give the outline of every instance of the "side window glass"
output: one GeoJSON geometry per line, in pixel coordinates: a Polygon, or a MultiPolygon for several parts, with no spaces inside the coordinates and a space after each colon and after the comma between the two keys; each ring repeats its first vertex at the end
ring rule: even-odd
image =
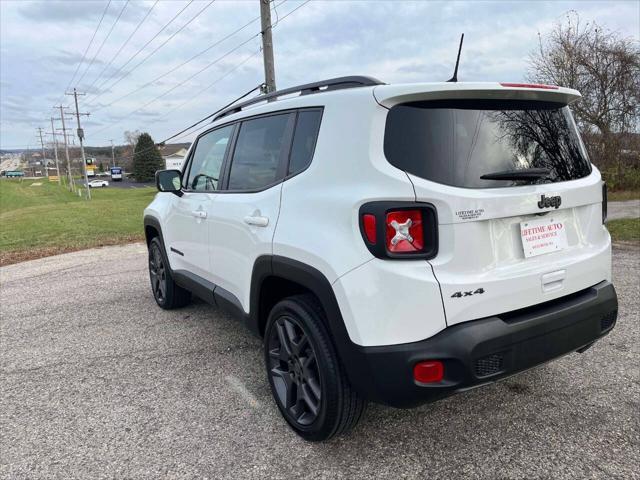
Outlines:
{"type": "Polygon", "coordinates": [[[310,163],[312,159],[318,134],[322,111],[312,110],[310,111],[300,111],[298,117],[293,140],[289,164],[288,174],[295,174],[305,169],[310,163]]]}
{"type": "Polygon", "coordinates": [[[231,164],[228,186],[228,190],[252,190],[261,188],[277,181],[278,168],[280,161],[288,146],[284,141],[288,123],[292,114],[281,114],[244,121],[241,125],[231,164]]]}
{"type": "Polygon", "coordinates": [[[231,125],[209,132],[198,139],[195,148],[192,159],[186,186],[187,189],[199,191],[214,191],[218,189],[220,174],[225,152],[233,130],[233,126],[231,125]]]}

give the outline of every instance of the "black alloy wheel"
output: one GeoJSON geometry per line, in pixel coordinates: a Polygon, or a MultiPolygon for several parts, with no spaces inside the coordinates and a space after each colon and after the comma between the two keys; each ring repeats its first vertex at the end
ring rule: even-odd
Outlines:
{"type": "Polygon", "coordinates": [[[149,250],[149,269],[152,291],[156,300],[159,304],[163,304],[166,302],[167,282],[167,274],[162,254],[158,245],[152,244],[149,250]]]}
{"type": "Polygon", "coordinates": [[[159,237],[155,237],[149,242],[148,252],[149,274],[153,294],[157,304],[164,309],[171,309],[181,307],[187,305],[191,300],[191,292],[181,287],[174,282],[171,270],[168,263],[159,237]]]}
{"type": "Polygon", "coordinates": [[[322,400],[322,388],[316,355],[305,331],[295,318],[284,316],[277,319],[268,339],[269,363],[269,373],[279,402],[295,422],[303,426],[311,425],[318,417],[322,400]]]}
{"type": "Polygon", "coordinates": [[[324,441],[348,431],[357,424],[366,407],[366,401],[352,388],[337,353],[327,326],[326,314],[318,300],[313,294],[300,294],[282,299],[270,311],[266,325],[264,339],[264,354],[266,370],[272,394],[283,417],[295,432],[305,440],[314,441],[324,441]]]}

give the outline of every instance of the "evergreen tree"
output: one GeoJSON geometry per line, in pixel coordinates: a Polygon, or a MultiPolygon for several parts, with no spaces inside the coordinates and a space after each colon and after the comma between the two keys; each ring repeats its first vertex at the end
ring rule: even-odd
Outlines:
{"type": "Polygon", "coordinates": [[[134,178],[139,182],[153,181],[155,177],[155,172],[164,168],[164,161],[151,136],[145,132],[139,136],[135,147],[133,161],[133,169],[132,173],[134,178]]]}

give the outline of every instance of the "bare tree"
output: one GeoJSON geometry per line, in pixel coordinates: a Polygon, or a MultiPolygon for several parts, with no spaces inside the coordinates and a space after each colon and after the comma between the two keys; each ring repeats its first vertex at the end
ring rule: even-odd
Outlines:
{"type": "Polygon", "coordinates": [[[530,57],[529,80],[536,82],[547,83],[573,88],[581,92],[583,98],[571,106],[593,162],[601,167],[621,170],[623,160],[621,153],[623,142],[640,132],[640,50],[637,42],[604,29],[592,22],[581,24],[577,12],[567,12],[566,23],[558,23],[551,32],[544,37],[540,36],[539,50],[530,57]]]}
{"type": "Polygon", "coordinates": [[[133,150],[134,149],[136,145],[141,134],[142,133],[138,130],[132,131],[126,130],[124,133],[124,138],[127,144],[131,146],[133,150]]]}
{"type": "Polygon", "coordinates": [[[127,171],[131,170],[132,163],[132,159],[135,149],[136,145],[141,134],[142,133],[138,130],[131,131],[127,130],[124,133],[124,137],[126,144],[123,154],[125,155],[121,161],[122,165],[127,171]]]}

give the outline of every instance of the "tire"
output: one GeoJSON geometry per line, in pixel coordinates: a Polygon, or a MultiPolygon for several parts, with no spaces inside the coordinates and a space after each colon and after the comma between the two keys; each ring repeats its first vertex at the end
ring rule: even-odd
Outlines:
{"type": "Polygon", "coordinates": [[[289,297],[276,304],[269,314],[264,339],[265,364],[272,394],[281,413],[293,430],[304,439],[310,441],[322,441],[346,432],[356,425],[366,408],[366,403],[351,387],[324,323],[325,315],[321,306],[314,296],[307,294],[289,297]]]}
{"type": "Polygon", "coordinates": [[[159,237],[154,237],[149,244],[149,272],[152,291],[157,304],[162,308],[167,310],[182,307],[190,303],[191,299],[191,292],[177,285],[173,280],[165,252],[159,237]]]}

